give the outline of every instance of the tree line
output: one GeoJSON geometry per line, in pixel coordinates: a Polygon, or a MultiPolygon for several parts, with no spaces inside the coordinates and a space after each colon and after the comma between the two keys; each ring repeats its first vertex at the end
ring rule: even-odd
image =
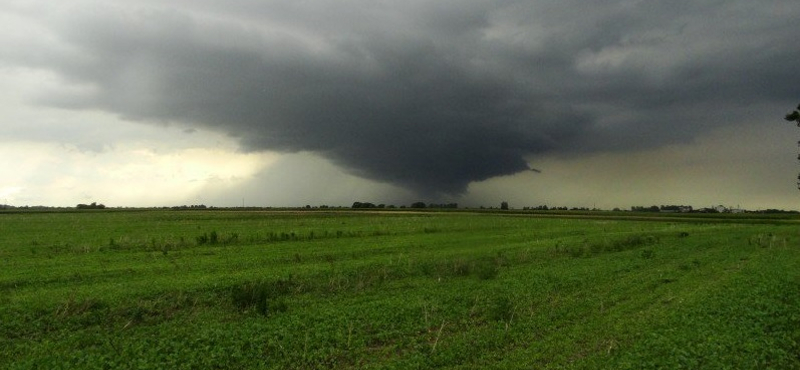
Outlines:
{"type": "MultiPolygon", "coordinates": [[[[422,209],[426,208],[435,209],[458,209],[458,203],[431,203],[427,204],[423,202],[414,202],[408,208],[404,205],[400,206],[399,208],[403,208],[422,209]]],[[[355,209],[388,208],[398,208],[395,205],[376,204],[369,202],[363,202],[357,201],[352,204],[351,208],[355,209]]]]}
{"type": "Polygon", "coordinates": [[[97,202],[93,202],[90,204],[79,204],[75,207],[78,209],[104,209],[107,207],[106,206],[102,204],[98,204],[97,202]]]}

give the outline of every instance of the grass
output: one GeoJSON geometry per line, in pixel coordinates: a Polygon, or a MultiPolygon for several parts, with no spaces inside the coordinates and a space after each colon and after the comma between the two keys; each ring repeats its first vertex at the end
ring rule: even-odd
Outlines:
{"type": "Polygon", "coordinates": [[[800,256],[797,219],[769,218],[633,220],[616,215],[612,218],[447,212],[357,212],[109,211],[60,213],[0,213],[0,367],[14,369],[43,368],[485,368],[800,368],[800,256]]]}

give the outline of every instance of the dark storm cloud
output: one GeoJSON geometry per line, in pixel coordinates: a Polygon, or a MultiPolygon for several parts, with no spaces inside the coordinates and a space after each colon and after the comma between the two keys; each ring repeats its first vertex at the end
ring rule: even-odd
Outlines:
{"type": "Polygon", "coordinates": [[[424,194],[463,192],[470,182],[528,170],[527,159],[542,153],[581,153],[649,147],[688,140],[714,127],[764,114],[763,107],[793,106],[800,97],[800,83],[796,70],[800,52],[795,46],[800,6],[793,0],[779,1],[608,1],[589,3],[578,1],[459,1],[421,2],[331,1],[202,3],[89,3],[47,14],[40,23],[53,33],[30,46],[29,52],[4,52],[5,59],[53,71],[74,86],[67,94],[51,92],[42,96],[43,103],[78,109],[100,109],[145,122],[176,122],[221,130],[239,139],[245,150],[311,151],[321,154],[358,176],[400,185],[424,194]]]}

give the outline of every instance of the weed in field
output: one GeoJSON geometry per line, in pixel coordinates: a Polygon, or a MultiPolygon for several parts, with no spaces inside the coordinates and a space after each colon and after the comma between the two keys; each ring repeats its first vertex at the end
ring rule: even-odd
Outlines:
{"type": "Polygon", "coordinates": [[[233,304],[238,308],[244,310],[251,308],[255,308],[256,312],[266,316],[276,313],[287,311],[288,307],[282,296],[289,294],[293,284],[291,280],[279,280],[271,282],[257,282],[241,284],[233,287],[231,291],[231,299],[233,304]]]}
{"type": "Polygon", "coordinates": [[[570,257],[577,258],[582,257],[584,254],[584,249],[583,245],[576,245],[578,246],[567,247],[566,250],[570,257]]]}
{"type": "Polygon", "coordinates": [[[423,261],[420,262],[416,264],[416,268],[422,275],[427,276],[433,276],[435,273],[436,269],[434,264],[429,262],[423,261]]]}
{"type": "Polygon", "coordinates": [[[654,244],[658,242],[658,237],[651,235],[634,235],[626,238],[618,240],[611,242],[609,249],[613,251],[621,251],[654,244]]]}
{"type": "Polygon", "coordinates": [[[751,237],[748,241],[748,245],[754,245],[759,246],[763,248],[771,248],[774,246],[786,246],[787,242],[787,238],[779,239],[775,234],[770,233],[768,234],[759,234],[751,237]]]}
{"type": "Polygon", "coordinates": [[[62,318],[70,316],[78,316],[90,312],[104,310],[109,307],[106,303],[96,299],[91,299],[77,300],[72,295],[66,302],[56,308],[54,315],[56,317],[62,318]]]}
{"type": "Polygon", "coordinates": [[[456,258],[452,263],[452,269],[453,275],[458,276],[465,276],[469,275],[471,271],[471,267],[469,263],[466,259],[462,258],[456,258]]]}
{"type": "Polygon", "coordinates": [[[436,338],[435,339],[431,345],[431,353],[435,353],[438,344],[441,337],[441,335],[446,323],[443,319],[442,323],[437,332],[436,338]]]}
{"type": "Polygon", "coordinates": [[[493,298],[490,308],[489,313],[489,317],[493,320],[509,323],[513,317],[515,310],[513,302],[506,296],[498,296],[493,298]]]}
{"type": "Polygon", "coordinates": [[[488,280],[493,279],[497,276],[499,272],[499,268],[498,263],[494,258],[485,258],[479,260],[475,262],[475,273],[478,278],[482,280],[488,280]]]}
{"type": "MultiPolygon", "coordinates": [[[[215,231],[211,231],[210,233],[205,233],[196,237],[196,243],[198,246],[208,244],[212,245],[223,244],[227,245],[229,244],[236,243],[239,239],[239,234],[234,232],[235,233],[230,233],[223,237],[215,231]]],[[[181,238],[181,243],[183,243],[183,238],[181,238]]]]}
{"type": "MultiPolygon", "coordinates": [[[[578,258],[590,256],[596,256],[608,252],[620,252],[644,246],[655,244],[659,241],[658,237],[651,235],[633,235],[625,238],[613,240],[604,240],[592,242],[585,240],[580,244],[567,246],[563,246],[561,241],[557,241],[553,249],[555,254],[560,254],[567,255],[573,258],[578,258]]],[[[645,258],[651,258],[651,255],[645,258]]]]}
{"type": "Polygon", "coordinates": [[[602,253],[605,249],[605,245],[602,243],[594,243],[589,245],[589,252],[593,255],[597,255],[602,253]]]}
{"type": "Polygon", "coordinates": [[[531,253],[530,249],[526,249],[519,251],[516,255],[516,259],[517,263],[528,263],[531,257],[531,253]]]}

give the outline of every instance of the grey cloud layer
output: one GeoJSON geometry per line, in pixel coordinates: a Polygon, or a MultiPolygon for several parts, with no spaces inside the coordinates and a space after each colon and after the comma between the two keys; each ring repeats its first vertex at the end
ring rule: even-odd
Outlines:
{"type": "Polygon", "coordinates": [[[795,19],[800,19],[800,3],[789,1],[610,1],[588,4],[578,1],[445,1],[437,2],[313,1],[303,2],[265,1],[213,2],[153,3],[101,2],[52,10],[18,8],[11,11],[22,19],[36,13],[41,33],[23,51],[3,51],[5,61],[54,71],[72,86],[66,94],[54,91],[41,94],[40,103],[77,109],[101,109],[144,122],[178,122],[224,131],[239,139],[246,150],[314,151],[359,176],[400,185],[422,194],[462,193],[470,182],[527,170],[526,159],[541,153],[569,153],[640,148],[687,140],[708,129],[763,114],[767,108],[792,107],[800,97],[795,19]]]}

